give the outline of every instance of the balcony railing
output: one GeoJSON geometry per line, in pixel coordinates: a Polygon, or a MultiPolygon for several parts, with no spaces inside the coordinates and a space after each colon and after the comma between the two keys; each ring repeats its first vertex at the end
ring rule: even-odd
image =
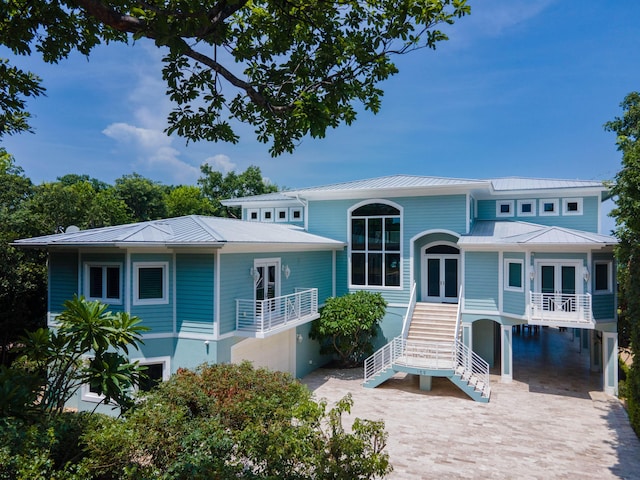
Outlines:
{"type": "Polygon", "coordinates": [[[254,337],[264,337],[272,333],[306,323],[318,317],[318,291],[315,287],[310,289],[296,289],[295,293],[263,300],[256,300],[236,299],[236,329],[239,335],[254,337]]]}
{"type": "Polygon", "coordinates": [[[570,294],[548,293],[530,292],[529,323],[535,325],[564,326],[568,327],[595,328],[592,311],[592,299],[590,294],[570,294]]]}

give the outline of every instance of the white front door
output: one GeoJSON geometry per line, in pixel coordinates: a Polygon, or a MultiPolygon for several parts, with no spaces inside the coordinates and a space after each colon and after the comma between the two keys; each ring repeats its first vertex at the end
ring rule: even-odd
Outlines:
{"type": "Polygon", "coordinates": [[[459,255],[451,254],[425,254],[422,266],[422,301],[433,302],[445,302],[456,303],[458,300],[459,282],[459,255]]]}

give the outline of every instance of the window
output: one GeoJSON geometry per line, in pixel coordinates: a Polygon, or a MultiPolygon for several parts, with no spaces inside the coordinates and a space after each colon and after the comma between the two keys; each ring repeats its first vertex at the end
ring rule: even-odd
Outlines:
{"type": "Polygon", "coordinates": [[[496,217],[512,217],[514,214],[514,200],[508,201],[500,201],[496,202],[496,217]]]}
{"type": "Polygon", "coordinates": [[[518,216],[524,217],[529,216],[536,216],[536,208],[535,200],[518,200],[518,216]]]}
{"type": "Polygon", "coordinates": [[[164,304],[168,303],[168,262],[148,263],[141,263],[134,263],[134,305],[157,304],[164,304]]]}
{"type": "Polygon", "coordinates": [[[558,207],[559,203],[557,199],[551,199],[553,200],[545,199],[540,199],[540,211],[539,215],[544,216],[554,216],[559,214],[558,207]]]}
{"type": "Polygon", "coordinates": [[[595,262],[594,267],[594,293],[612,293],[612,262],[607,261],[605,262],[595,262]]]}
{"type": "Polygon", "coordinates": [[[564,198],[563,201],[563,215],[583,215],[583,203],[582,198],[564,198]]]}
{"type": "Polygon", "coordinates": [[[146,367],[144,373],[146,377],[137,388],[141,391],[147,392],[162,382],[169,380],[170,372],[169,363],[170,357],[159,357],[142,359],[138,360],[139,364],[146,367]]]}
{"type": "Polygon", "coordinates": [[[517,260],[509,259],[505,261],[505,290],[522,292],[524,283],[523,279],[524,263],[522,260],[517,260]]]}
{"type": "Polygon", "coordinates": [[[401,222],[399,209],[390,205],[379,203],[372,203],[357,208],[351,214],[351,284],[361,286],[400,286],[400,264],[401,222]]]}
{"type": "Polygon", "coordinates": [[[249,209],[247,210],[248,216],[248,220],[253,221],[259,221],[259,210],[257,209],[249,209]]]}
{"type": "Polygon", "coordinates": [[[293,221],[302,221],[303,217],[302,216],[302,208],[298,207],[294,207],[296,208],[290,208],[290,219],[293,221]]]}
{"type": "Polygon", "coordinates": [[[98,300],[104,303],[114,304],[118,304],[122,303],[121,284],[121,266],[117,263],[106,263],[102,264],[92,263],[87,263],[85,266],[85,274],[84,291],[85,297],[89,300],[98,300]]]}
{"type": "Polygon", "coordinates": [[[287,222],[288,220],[288,209],[286,208],[280,208],[276,209],[276,221],[279,222],[287,222]]]}
{"type": "Polygon", "coordinates": [[[269,209],[262,209],[262,221],[267,222],[272,222],[273,220],[273,213],[274,215],[273,209],[269,209]]]}

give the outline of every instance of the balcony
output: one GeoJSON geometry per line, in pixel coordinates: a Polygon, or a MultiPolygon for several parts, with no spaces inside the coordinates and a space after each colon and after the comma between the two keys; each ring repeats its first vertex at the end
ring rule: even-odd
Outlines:
{"type": "Polygon", "coordinates": [[[564,327],[571,328],[582,328],[591,329],[595,328],[595,323],[592,312],[592,298],[590,294],[571,294],[549,293],[530,292],[530,303],[528,313],[528,323],[532,325],[564,327]]]}
{"type": "Polygon", "coordinates": [[[261,300],[236,299],[236,335],[255,338],[265,338],[288,329],[307,323],[319,317],[318,310],[318,292],[317,288],[305,289],[297,288],[293,294],[261,300]]]}

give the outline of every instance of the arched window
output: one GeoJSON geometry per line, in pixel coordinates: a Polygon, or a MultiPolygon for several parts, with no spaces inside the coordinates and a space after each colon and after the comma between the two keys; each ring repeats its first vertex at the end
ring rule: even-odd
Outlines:
{"type": "Polygon", "coordinates": [[[401,263],[400,253],[401,237],[401,219],[399,209],[390,205],[379,203],[370,203],[362,206],[352,211],[351,216],[351,284],[362,286],[400,286],[401,263]]]}

